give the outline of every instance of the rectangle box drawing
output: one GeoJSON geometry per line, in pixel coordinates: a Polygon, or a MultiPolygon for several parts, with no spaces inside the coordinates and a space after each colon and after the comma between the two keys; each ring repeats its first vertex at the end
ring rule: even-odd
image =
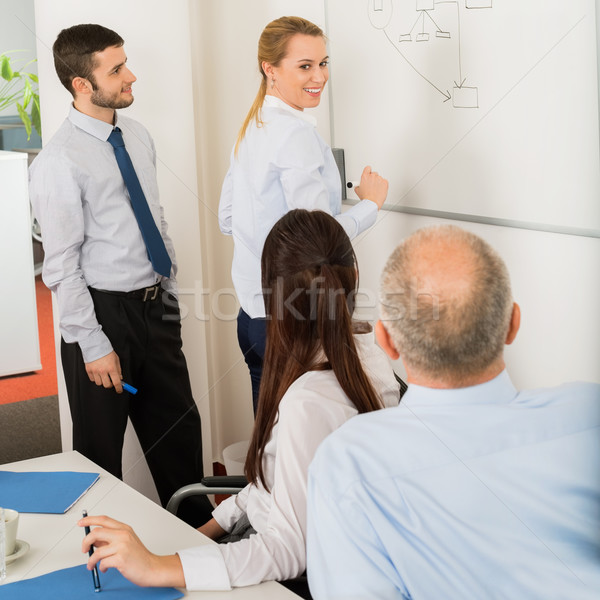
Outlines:
{"type": "Polygon", "coordinates": [[[453,106],[456,108],[478,108],[478,88],[474,87],[453,87],[453,106]]]}
{"type": "Polygon", "coordinates": [[[418,11],[433,10],[434,8],[434,0],[416,0],[416,10],[418,11]]]}
{"type": "Polygon", "coordinates": [[[492,4],[493,0],[466,0],[466,8],[469,9],[488,8],[492,8],[492,4]]]}

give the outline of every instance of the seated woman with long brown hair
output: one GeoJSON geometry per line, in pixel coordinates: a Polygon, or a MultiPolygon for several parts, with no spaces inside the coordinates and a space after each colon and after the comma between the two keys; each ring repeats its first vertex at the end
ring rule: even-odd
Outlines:
{"type": "Polygon", "coordinates": [[[350,241],[339,222],[322,211],[292,210],[277,222],[266,239],[262,256],[262,279],[268,323],[265,363],[254,430],[245,465],[245,472],[250,483],[243,491],[220,504],[200,531],[221,543],[217,545],[209,544],[181,551],[171,556],[155,556],[143,546],[131,529],[107,517],[89,517],[80,521],[80,525],[99,525],[84,540],[85,552],[91,543],[98,547],[88,562],[89,568],[100,560],[101,571],[114,566],[126,577],[139,584],[185,586],[188,590],[224,589],[255,584],[267,580],[287,580],[302,574],[306,567],[306,495],[308,467],[319,444],[331,433],[354,415],[396,405],[399,399],[399,389],[387,357],[374,343],[373,333],[356,334],[352,317],[358,282],[356,258],[350,241]]]}

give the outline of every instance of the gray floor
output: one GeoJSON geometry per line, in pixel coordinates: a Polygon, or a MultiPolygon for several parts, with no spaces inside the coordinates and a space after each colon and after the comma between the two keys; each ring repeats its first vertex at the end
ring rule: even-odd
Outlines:
{"type": "Polygon", "coordinates": [[[58,397],[55,395],[41,398],[0,405],[0,464],[61,452],[61,445],[58,401],[58,397]]]}

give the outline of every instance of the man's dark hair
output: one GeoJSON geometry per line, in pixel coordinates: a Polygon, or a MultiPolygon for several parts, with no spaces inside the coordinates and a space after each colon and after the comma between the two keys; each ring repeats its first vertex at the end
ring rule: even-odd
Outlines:
{"type": "Polygon", "coordinates": [[[95,88],[96,84],[92,74],[95,67],[94,53],[103,51],[109,47],[122,47],[125,41],[115,32],[98,24],[80,24],[61,30],[53,46],[54,63],[57,74],[64,87],[74,96],[72,82],[75,77],[81,77],[89,80],[95,88]]]}

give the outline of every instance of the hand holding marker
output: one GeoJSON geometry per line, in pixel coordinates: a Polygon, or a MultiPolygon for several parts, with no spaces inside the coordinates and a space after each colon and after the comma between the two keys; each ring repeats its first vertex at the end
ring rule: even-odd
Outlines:
{"type": "Polygon", "coordinates": [[[353,189],[360,200],[367,199],[375,203],[380,210],[386,200],[388,189],[388,181],[382,177],[375,171],[372,170],[370,166],[366,166],[362,171],[360,182],[354,181],[347,181],[346,185],[348,189],[353,189]]]}

